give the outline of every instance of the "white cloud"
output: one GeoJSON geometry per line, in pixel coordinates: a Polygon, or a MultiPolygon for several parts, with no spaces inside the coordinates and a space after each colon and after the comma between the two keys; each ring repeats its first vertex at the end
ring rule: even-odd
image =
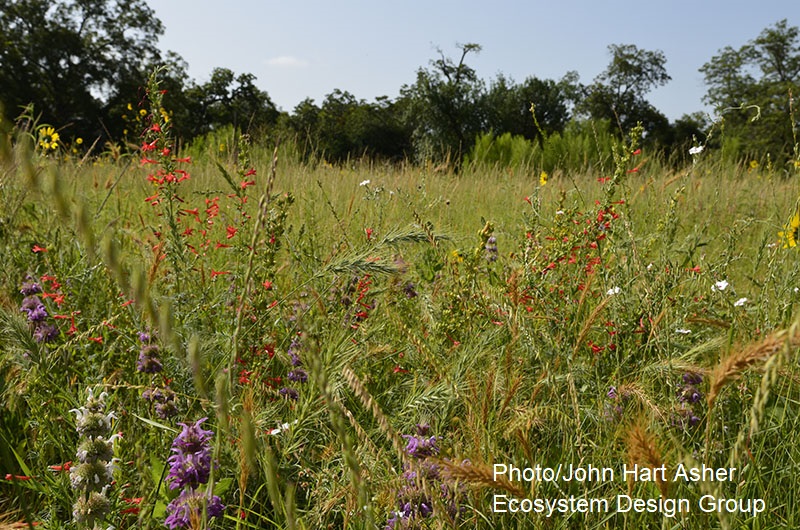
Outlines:
{"type": "Polygon", "coordinates": [[[286,68],[300,68],[308,66],[308,62],[302,59],[292,56],[279,56],[268,59],[266,62],[267,65],[286,68]]]}

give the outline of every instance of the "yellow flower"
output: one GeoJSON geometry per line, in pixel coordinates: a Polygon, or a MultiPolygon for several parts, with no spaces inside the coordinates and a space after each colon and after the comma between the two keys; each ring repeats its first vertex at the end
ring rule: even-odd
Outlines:
{"type": "Polygon", "coordinates": [[[169,123],[170,119],[170,116],[164,108],[160,108],[159,110],[161,115],[164,120],[164,123],[169,123]]]}
{"type": "Polygon", "coordinates": [[[129,103],[127,105],[127,110],[132,111],[133,109],[132,105],[133,104],[129,103]]]}
{"type": "Polygon", "coordinates": [[[139,114],[143,117],[147,115],[147,110],[145,109],[140,109],[139,114]]]}
{"type": "Polygon", "coordinates": [[[547,172],[543,171],[541,171],[539,178],[540,185],[543,186],[547,184],[549,176],[547,172]]]}
{"type": "Polygon", "coordinates": [[[759,166],[759,162],[756,160],[751,160],[749,164],[749,169],[752,170],[756,170],[759,166]]]}
{"type": "Polygon", "coordinates": [[[783,248],[791,248],[797,246],[797,240],[800,239],[800,210],[793,215],[789,223],[784,227],[784,231],[779,231],[778,235],[783,244],[783,248]]]}
{"type": "Polygon", "coordinates": [[[75,141],[76,144],[78,145],[82,145],[83,141],[84,140],[80,137],[78,137],[75,141]]]}
{"type": "Polygon", "coordinates": [[[44,127],[39,130],[39,144],[42,149],[47,150],[56,150],[58,147],[58,142],[60,138],[59,132],[58,134],[53,127],[47,126],[49,127],[44,127]]]}
{"type": "Polygon", "coordinates": [[[451,253],[452,258],[454,263],[459,263],[463,262],[464,258],[462,254],[457,250],[453,250],[451,253]]]}

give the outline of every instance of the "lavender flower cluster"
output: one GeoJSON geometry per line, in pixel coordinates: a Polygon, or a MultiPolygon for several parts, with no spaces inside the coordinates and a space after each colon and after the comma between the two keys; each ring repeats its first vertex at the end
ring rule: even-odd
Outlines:
{"type": "Polygon", "coordinates": [[[40,284],[29,277],[27,281],[22,284],[20,292],[25,297],[22,301],[20,311],[26,313],[27,319],[31,327],[34,339],[37,343],[50,343],[55,341],[59,335],[59,331],[57,327],[52,324],[47,322],[48,313],[44,304],[39,296],[43,292],[40,284]]]}
{"type": "MultiPolygon", "coordinates": [[[[162,419],[166,419],[175,416],[178,411],[175,392],[171,390],[168,383],[158,384],[153,380],[150,387],[144,390],[142,398],[153,405],[156,416],[162,419]]],[[[136,366],[137,372],[154,375],[163,371],[163,366],[159,357],[160,349],[152,334],[148,332],[139,332],[139,339],[141,346],[136,366]]]]}
{"type": "Polygon", "coordinates": [[[676,426],[681,428],[697,426],[701,422],[697,409],[700,405],[703,399],[703,395],[699,388],[703,381],[702,375],[696,373],[689,372],[682,374],[682,382],[677,391],[677,397],[679,405],[673,421],[676,426]]]}
{"type": "Polygon", "coordinates": [[[495,262],[498,258],[499,253],[498,252],[497,241],[495,235],[490,235],[487,240],[484,247],[486,260],[490,263],[495,262]]]}
{"type": "Polygon", "coordinates": [[[182,430],[172,443],[172,454],[169,458],[170,470],[167,480],[170,489],[182,489],[181,493],[167,506],[165,524],[171,529],[192,527],[192,523],[200,520],[205,505],[205,513],[210,517],[219,517],[223,514],[225,507],[218,496],[212,495],[210,491],[202,491],[201,487],[208,482],[212,464],[210,441],[214,431],[204,430],[201,425],[208,419],[203,418],[192,424],[181,423],[182,430]]]}
{"type": "MultiPolygon", "coordinates": [[[[293,383],[302,384],[308,382],[308,375],[304,368],[302,368],[303,364],[299,355],[302,345],[299,335],[292,339],[287,352],[290,359],[290,363],[293,368],[287,373],[287,379],[293,383]]],[[[286,399],[295,400],[299,399],[299,393],[297,389],[288,386],[280,389],[279,394],[286,399]]]]}
{"type": "Polygon", "coordinates": [[[70,477],[72,488],[78,492],[78,498],[73,507],[73,518],[80,526],[95,527],[110,512],[111,503],[107,496],[107,491],[112,482],[112,476],[116,460],[113,456],[113,443],[118,438],[117,434],[109,436],[111,429],[111,420],[117,418],[113,412],[105,414],[105,391],[96,398],[89,388],[86,405],[70,411],[77,414],[76,429],[80,436],[76,457],[79,464],[70,468],[70,477]]]}
{"type": "Polygon", "coordinates": [[[403,474],[404,484],[397,493],[398,509],[393,512],[386,525],[385,530],[418,528],[421,524],[421,520],[431,517],[434,512],[434,506],[428,492],[439,490],[441,502],[450,517],[454,522],[463,510],[460,501],[464,491],[455,487],[444,479],[438,465],[427,460],[439,453],[436,436],[429,436],[430,427],[427,423],[416,425],[416,435],[402,435],[407,441],[405,451],[410,457],[420,462],[413,466],[407,466],[403,474]],[[432,487],[426,488],[424,483],[432,487]]]}
{"type": "Polygon", "coordinates": [[[604,405],[604,416],[606,420],[614,422],[614,421],[618,421],[622,418],[625,408],[625,404],[630,400],[631,396],[630,392],[624,389],[620,391],[612,385],[606,395],[608,400],[604,405]]]}

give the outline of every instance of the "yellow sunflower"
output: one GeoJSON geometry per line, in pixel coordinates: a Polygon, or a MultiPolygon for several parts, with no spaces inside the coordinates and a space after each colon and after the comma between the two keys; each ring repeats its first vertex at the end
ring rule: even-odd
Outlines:
{"type": "Polygon", "coordinates": [[[779,238],[783,244],[783,248],[791,248],[797,246],[797,242],[800,237],[800,211],[797,211],[786,226],[785,226],[783,231],[779,231],[778,234],[779,238]]]}
{"type": "Polygon", "coordinates": [[[49,150],[56,150],[58,147],[58,143],[60,138],[59,133],[55,131],[53,127],[48,126],[39,129],[39,143],[40,147],[46,151],[49,150]]]}
{"type": "Polygon", "coordinates": [[[549,176],[547,172],[543,171],[542,170],[539,177],[540,185],[542,186],[546,185],[548,181],[549,176]]]}

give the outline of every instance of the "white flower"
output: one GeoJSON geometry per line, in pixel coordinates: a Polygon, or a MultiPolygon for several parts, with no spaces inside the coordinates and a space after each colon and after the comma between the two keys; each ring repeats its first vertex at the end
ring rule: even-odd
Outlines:
{"type": "Polygon", "coordinates": [[[564,215],[565,212],[563,210],[559,210],[555,212],[555,215],[564,215]]]}
{"type": "Polygon", "coordinates": [[[653,263],[649,263],[646,268],[647,268],[648,271],[652,270],[653,267],[653,263]]]}
{"type": "Polygon", "coordinates": [[[679,334],[690,334],[692,330],[688,329],[679,328],[674,331],[679,334]]]}
{"type": "Polygon", "coordinates": [[[609,296],[612,296],[620,293],[621,292],[621,288],[616,286],[608,290],[606,294],[609,296]]]}
{"type": "Polygon", "coordinates": [[[712,291],[724,291],[729,285],[729,284],[726,280],[722,280],[717,282],[716,282],[714,286],[712,286],[712,291]]]}
{"type": "Polygon", "coordinates": [[[739,307],[744,305],[749,300],[745,297],[738,299],[734,304],[735,307],[739,307]]]}
{"type": "Polygon", "coordinates": [[[282,424],[277,428],[269,430],[268,433],[270,435],[276,435],[284,431],[289,429],[292,425],[298,424],[298,420],[294,420],[293,422],[289,423],[284,423],[282,424]]]}
{"type": "Polygon", "coordinates": [[[699,154],[704,150],[704,146],[700,145],[702,146],[695,146],[690,148],[689,150],[689,154],[691,155],[695,155],[699,154]]]}
{"type": "Polygon", "coordinates": [[[359,183],[359,187],[360,185],[361,187],[369,185],[371,182],[371,180],[367,179],[359,183]]]}

